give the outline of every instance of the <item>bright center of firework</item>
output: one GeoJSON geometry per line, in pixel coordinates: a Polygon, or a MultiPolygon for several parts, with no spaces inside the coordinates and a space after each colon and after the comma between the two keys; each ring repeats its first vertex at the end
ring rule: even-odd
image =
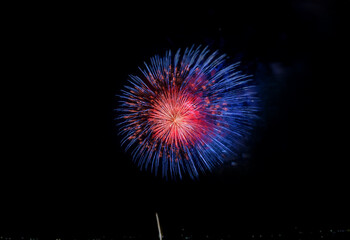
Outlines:
{"type": "Polygon", "coordinates": [[[180,126],[181,124],[181,118],[177,116],[175,116],[172,121],[174,122],[172,123],[176,126],[180,126]]]}
{"type": "Polygon", "coordinates": [[[199,135],[201,135],[204,124],[203,120],[200,120],[201,115],[199,111],[198,104],[200,100],[192,94],[186,92],[182,92],[177,90],[173,90],[164,95],[157,100],[154,105],[149,118],[155,138],[164,140],[169,145],[180,145],[178,144],[192,145],[199,135]]]}

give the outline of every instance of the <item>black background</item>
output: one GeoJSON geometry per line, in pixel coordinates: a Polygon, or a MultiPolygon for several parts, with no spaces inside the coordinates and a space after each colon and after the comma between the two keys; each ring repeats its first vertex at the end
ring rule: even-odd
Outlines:
{"type": "Polygon", "coordinates": [[[15,6],[6,22],[11,23],[12,57],[16,63],[10,79],[11,93],[7,100],[11,113],[10,137],[5,147],[9,154],[4,154],[1,161],[1,194],[0,217],[4,223],[0,230],[7,232],[19,232],[79,234],[136,233],[156,237],[155,211],[159,213],[165,234],[169,236],[184,227],[194,232],[239,232],[283,228],[298,225],[313,227],[349,224],[349,199],[347,192],[349,177],[346,157],[339,155],[342,140],[333,126],[340,115],[330,102],[338,85],[335,59],[337,15],[332,1],[236,1],[232,3],[210,3],[190,6],[177,3],[162,5],[117,4],[113,5],[79,5],[15,6]],[[207,45],[228,55],[232,61],[241,60],[244,71],[254,75],[261,100],[260,118],[253,133],[248,158],[234,166],[229,164],[195,181],[188,180],[169,182],[145,172],[140,172],[120,146],[114,119],[117,100],[115,96],[126,82],[129,74],[139,74],[138,66],[155,54],[163,54],[168,49],[185,48],[194,44],[207,45]]]}

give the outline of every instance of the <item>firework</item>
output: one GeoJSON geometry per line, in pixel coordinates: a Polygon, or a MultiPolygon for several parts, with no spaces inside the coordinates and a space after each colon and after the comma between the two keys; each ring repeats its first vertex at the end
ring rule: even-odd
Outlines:
{"type": "Polygon", "coordinates": [[[184,174],[188,174],[191,178],[196,178],[201,173],[212,169],[237,154],[251,128],[255,118],[257,109],[255,87],[250,77],[237,70],[238,63],[234,64],[227,64],[226,56],[211,51],[206,48],[188,48],[182,53],[180,48],[173,57],[171,50],[166,52],[165,56],[161,57],[157,55],[150,59],[150,63],[145,63],[140,76],[130,75],[129,85],[124,87],[120,96],[120,106],[117,108],[120,132],[123,137],[121,143],[128,152],[130,148],[133,159],[141,169],[147,169],[157,174],[161,172],[163,177],[182,178],[184,174]]]}

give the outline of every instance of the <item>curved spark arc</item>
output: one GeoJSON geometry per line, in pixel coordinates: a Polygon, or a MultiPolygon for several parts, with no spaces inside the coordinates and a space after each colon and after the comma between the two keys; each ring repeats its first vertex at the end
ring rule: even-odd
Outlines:
{"type": "Polygon", "coordinates": [[[131,75],[129,81],[130,85],[125,87],[120,96],[120,109],[118,107],[120,132],[123,136],[122,143],[127,150],[133,146],[132,157],[141,169],[149,169],[156,174],[161,170],[162,176],[171,178],[182,177],[185,172],[192,178],[198,177],[199,173],[210,170],[219,165],[231,156],[237,153],[245,138],[249,133],[255,120],[257,111],[255,87],[249,77],[236,70],[238,63],[230,65],[226,64],[226,55],[219,55],[217,51],[212,53],[205,47],[204,49],[191,47],[185,49],[182,55],[180,48],[173,57],[171,51],[166,52],[164,57],[157,56],[151,57],[150,64],[144,63],[144,69],[140,69],[142,76],[131,75]]]}

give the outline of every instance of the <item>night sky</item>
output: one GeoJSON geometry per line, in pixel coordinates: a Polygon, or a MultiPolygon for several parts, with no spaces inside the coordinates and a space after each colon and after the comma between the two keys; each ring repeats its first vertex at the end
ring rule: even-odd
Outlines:
{"type": "Polygon", "coordinates": [[[347,192],[349,181],[349,169],[346,157],[337,154],[343,140],[333,133],[334,116],[339,116],[329,100],[335,94],[327,81],[337,84],[334,59],[337,15],[332,1],[235,1],[229,4],[213,3],[188,6],[177,3],[167,6],[107,5],[30,6],[33,11],[28,11],[26,6],[17,7],[21,18],[13,18],[16,27],[14,41],[22,67],[15,69],[13,79],[14,91],[8,101],[15,116],[7,149],[11,154],[2,156],[0,181],[1,193],[0,218],[4,223],[0,228],[4,232],[99,233],[125,232],[156,236],[155,211],[159,214],[166,235],[176,232],[183,227],[197,231],[219,232],[224,231],[252,231],[258,229],[277,229],[296,225],[315,226],[328,226],[349,223],[349,199],[347,192]],[[139,74],[138,67],[155,54],[163,54],[168,49],[177,50],[194,44],[206,46],[227,54],[233,62],[241,60],[243,71],[254,76],[261,101],[261,111],[245,153],[234,166],[229,163],[194,181],[187,179],[175,182],[168,182],[147,172],[140,172],[120,146],[120,141],[115,124],[117,101],[115,96],[126,82],[129,74],[139,74]]]}

